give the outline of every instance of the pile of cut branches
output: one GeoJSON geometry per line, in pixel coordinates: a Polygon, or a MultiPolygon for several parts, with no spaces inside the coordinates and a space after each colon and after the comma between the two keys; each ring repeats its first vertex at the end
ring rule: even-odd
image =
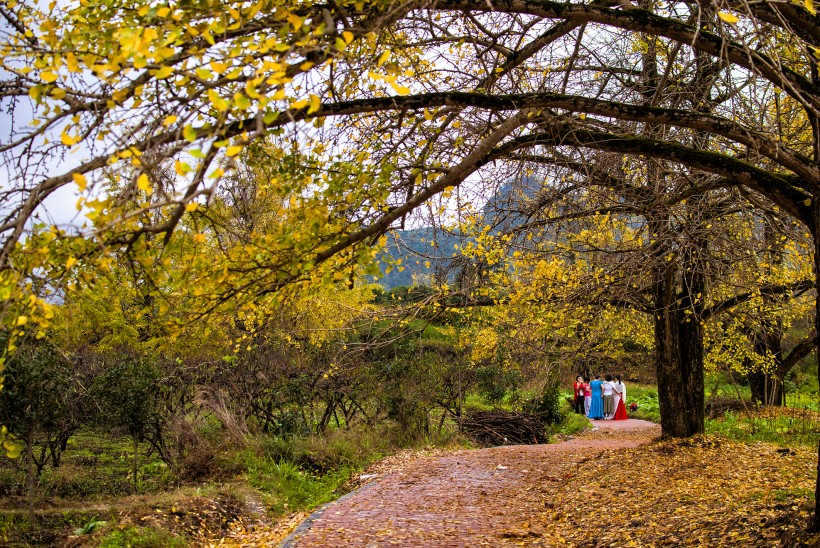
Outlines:
{"type": "Polygon", "coordinates": [[[740,413],[746,412],[754,407],[751,401],[744,401],[735,397],[725,396],[708,397],[705,403],[705,413],[707,417],[711,419],[720,418],[724,416],[726,412],[730,411],[740,413]]]}
{"type": "Polygon", "coordinates": [[[533,414],[502,411],[481,411],[468,414],[462,421],[463,431],[474,441],[481,446],[513,445],[547,443],[548,439],[543,423],[537,415],[533,414]]]}

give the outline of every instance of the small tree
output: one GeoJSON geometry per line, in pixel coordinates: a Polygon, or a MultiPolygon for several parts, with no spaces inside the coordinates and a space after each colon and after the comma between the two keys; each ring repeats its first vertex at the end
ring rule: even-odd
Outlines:
{"type": "MultiPolygon", "coordinates": [[[[72,416],[70,402],[74,399],[69,397],[73,387],[72,378],[73,372],[69,362],[45,339],[36,340],[31,337],[19,345],[13,356],[7,363],[4,372],[3,390],[0,394],[0,421],[24,446],[27,469],[27,483],[30,517],[33,522],[34,498],[37,480],[50,459],[55,466],[59,465],[61,452],[70,436],[80,426],[77,417],[72,416]],[[35,446],[39,446],[39,451],[35,451],[35,446]]],[[[2,333],[2,346],[6,344],[6,336],[2,333]]]]}
{"type": "Polygon", "coordinates": [[[133,465],[132,469],[134,492],[138,491],[137,481],[139,444],[145,437],[149,426],[157,420],[159,405],[159,376],[157,367],[143,359],[130,357],[114,364],[96,379],[93,390],[96,401],[100,404],[102,422],[112,426],[126,429],[133,440],[133,465]]]}

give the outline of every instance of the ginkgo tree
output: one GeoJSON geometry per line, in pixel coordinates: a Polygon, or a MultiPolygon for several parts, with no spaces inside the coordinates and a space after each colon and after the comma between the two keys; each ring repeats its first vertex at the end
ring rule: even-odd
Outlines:
{"type": "MultiPolygon", "coordinates": [[[[790,366],[813,347],[812,337],[800,342],[788,356],[782,356],[779,339],[774,350],[774,334],[787,332],[791,323],[809,318],[804,299],[793,299],[811,288],[811,260],[805,244],[806,235],[791,222],[792,230],[772,233],[771,219],[761,218],[736,192],[716,192],[672,207],[663,233],[651,233],[647,217],[663,198],[641,184],[640,170],[629,178],[589,158],[584,162],[567,162],[549,172],[535,165],[524,182],[511,185],[507,198],[484,210],[497,229],[472,222],[482,228],[462,250],[476,264],[506,263],[485,273],[483,286],[473,289],[472,303],[493,302],[516,311],[511,322],[498,317],[499,333],[512,334],[529,331],[522,326],[548,324],[540,340],[559,342],[559,348],[579,358],[594,349],[603,355],[618,356],[619,338],[651,348],[662,347],[657,328],[652,338],[638,328],[653,318],[674,310],[675,323],[696,322],[706,329],[697,338],[684,331],[680,348],[695,349],[711,367],[728,367],[745,372],[768,371],[771,386],[784,376],[790,366]],[[669,273],[671,290],[661,301],[653,288],[651,250],[663,243],[667,251],[659,261],[669,273]],[[540,177],[554,178],[549,192],[532,192],[540,177]],[[771,352],[751,342],[772,340],[771,352]],[[685,259],[698,250],[698,261],[685,259]],[[772,360],[779,362],[776,368],[766,367],[772,360]],[[599,324],[609,328],[596,335],[599,324]],[[702,280],[698,285],[691,283],[696,276],[702,280]]],[[[691,405],[680,405],[678,415],[688,418],[694,428],[703,428],[703,384],[693,393],[691,405]]],[[[679,363],[658,363],[658,369],[678,369],[679,363]]],[[[544,341],[539,350],[549,355],[549,344],[544,341]]],[[[658,389],[677,389],[679,382],[658,389]]],[[[531,342],[531,355],[540,354],[531,342]]],[[[664,419],[674,418],[675,413],[666,413],[664,419]]]]}
{"type": "MultiPolygon", "coordinates": [[[[689,183],[692,197],[712,187],[740,187],[763,196],[781,212],[804,224],[820,247],[820,81],[817,67],[820,27],[812,2],[715,3],[506,1],[481,4],[452,0],[434,3],[373,1],[313,3],[279,1],[111,2],[82,1],[47,5],[6,0],[0,9],[3,21],[1,100],[15,112],[0,145],[9,181],[1,193],[0,297],[4,298],[3,323],[14,334],[26,324],[48,324],[50,301],[32,291],[31,276],[58,276],[81,260],[88,264],[111,248],[126,249],[143,268],[170,268],[163,255],[183,217],[206,214],[222,176],[234,167],[243,148],[262,138],[275,142],[270,155],[287,170],[272,183],[296,224],[256,246],[255,254],[189,263],[206,269],[209,279],[232,286],[211,303],[275,293],[288,286],[332,283],[373,257],[368,246],[422,205],[499,166],[578,161],[577,151],[595,150],[612,156],[649,159],[644,181],[666,195],[666,174],[673,171],[689,183]],[[86,227],[32,226],[31,221],[57,189],[75,187],[86,227]],[[167,160],[173,169],[171,178],[157,178],[152,165],[167,160]]],[[[668,215],[662,206],[650,221],[661,234],[668,215]]],[[[668,434],[687,435],[694,428],[671,422],[668,434]]],[[[657,288],[663,290],[663,268],[655,269],[657,288]]],[[[659,246],[656,259],[669,255],[659,246]]]]}

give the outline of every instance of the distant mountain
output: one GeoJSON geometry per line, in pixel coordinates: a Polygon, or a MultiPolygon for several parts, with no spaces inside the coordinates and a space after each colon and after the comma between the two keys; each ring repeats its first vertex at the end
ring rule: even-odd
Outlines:
{"type": "MultiPolygon", "coordinates": [[[[429,285],[436,276],[446,276],[451,282],[456,272],[451,266],[452,259],[460,255],[460,247],[470,239],[435,227],[422,227],[414,229],[391,231],[388,235],[388,242],[386,248],[378,258],[382,275],[374,281],[388,289],[398,286],[429,285]],[[401,264],[390,267],[400,259],[401,264]]],[[[521,201],[530,199],[537,194],[542,184],[529,177],[516,182],[503,182],[482,209],[484,223],[493,226],[493,232],[498,232],[522,224],[526,221],[526,217],[518,211],[521,201]]]]}
{"type": "Polygon", "coordinates": [[[382,275],[375,281],[387,289],[399,286],[424,285],[430,284],[436,275],[445,273],[453,257],[461,254],[455,246],[461,246],[463,238],[433,227],[422,227],[408,230],[395,230],[388,233],[388,242],[385,249],[378,258],[382,275]]]}

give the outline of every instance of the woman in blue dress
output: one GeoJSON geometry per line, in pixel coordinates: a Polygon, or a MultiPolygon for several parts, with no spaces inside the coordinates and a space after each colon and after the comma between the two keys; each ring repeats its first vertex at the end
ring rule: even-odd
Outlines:
{"type": "Polygon", "coordinates": [[[595,379],[590,384],[592,395],[588,416],[591,420],[601,420],[604,418],[603,409],[602,382],[599,375],[595,375],[595,379]]]}

